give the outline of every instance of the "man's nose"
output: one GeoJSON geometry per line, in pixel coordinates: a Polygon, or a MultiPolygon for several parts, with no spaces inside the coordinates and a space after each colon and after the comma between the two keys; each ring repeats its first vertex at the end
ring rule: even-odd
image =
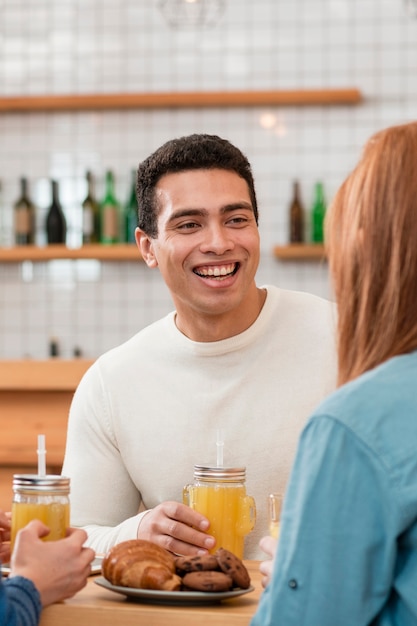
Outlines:
{"type": "Polygon", "coordinates": [[[200,246],[201,251],[206,253],[211,252],[218,254],[222,254],[227,251],[233,249],[234,243],[230,229],[220,226],[212,226],[209,228],[205,229],[203,240],[200,246]]]}

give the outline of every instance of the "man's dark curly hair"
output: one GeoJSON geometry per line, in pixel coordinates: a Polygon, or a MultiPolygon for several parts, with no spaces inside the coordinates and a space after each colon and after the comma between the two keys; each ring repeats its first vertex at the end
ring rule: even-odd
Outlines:
{"type": "Polygon", "coordinates": [[[160,147],[139,165],[137,175],[136,191],[138,207],[138,225],[149,237],[156,238],[158,234],[158,208],[155,193],[155,188],[160,178],[166,174],[192,170],[217,168],[232,171],[245,180],[247,184],[256,222],[258,224],[258,211],[253,177],[249,161],[241,151],[228,141],[215,135],[201,134],[193,134],[168,141],[160,147]]]}

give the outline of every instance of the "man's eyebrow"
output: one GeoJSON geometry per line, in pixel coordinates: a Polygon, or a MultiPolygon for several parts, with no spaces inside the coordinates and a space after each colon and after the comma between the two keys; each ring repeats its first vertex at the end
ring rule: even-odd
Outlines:
{"type": "Polygon", "coordinates": [[[239,210],[248,210],[252,212],[253,212],[253,207],[251,203],[246,201],[240,201],[234,203],[228,204],[226,205],[221,208],[221,213],[226,213],[239,210]]]}
{"type": "MultiPolygon", "coordinates": [[[[192,216],[206,217],[209,213],[207,209],[201,208],[184,208],[176,211],[169,217],[168,222],[169,223],[181,218],[186,217],[194,217],[192,216]]],[[[246,201],[241,201],[239,202],[231,203],[223,206],[220,210],[221,213],[224,214],[235,211],[242,210],[248,210],[253,212],[253,208],[251,203],[246,201]]]]}

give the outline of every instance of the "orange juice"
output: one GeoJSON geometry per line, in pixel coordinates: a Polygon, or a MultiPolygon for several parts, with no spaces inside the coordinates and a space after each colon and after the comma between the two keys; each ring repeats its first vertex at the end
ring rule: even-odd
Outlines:
{"type": "Polygon", "coordinates": [[[277,539],[279,538],[280,524],[279,522],[270,522],[269,529],[269,533],[272,538],[277,539]]]}
{"type": "Polygon", "coordinates": [[[13,547],[17,532],[33,519],[37,519],[41,521],[50,528],[50,533],[43,539],[47,541],[52,541],[66,537],[66,531],[69,526],[70,519],[69,503],[64,504],[53,502],[48,504],[32,503],[15,503],[12,504],[12,519],[11,542],[13,547]]]}
{"type": "Polygon", "coordinates": [[[187,485],[184,489],[184,502],[192,508],[205,516],[210,522],[210,526],[207,532],[216,538],[216,544],[212,550],[213,554],[218,548],[222,547],[236,554],[239,558],[243,558],[245,536],[254,528],[256,516],[256,509],[254,499],[246,494],[246,489],[240,473],[234,480],[226,475],[226,479],[222,476],[228,468],[221,468],[222,472],[216,472],[217,468],[204,468],[210,471],[212,478],[207,480],[207,476],[199,477],[195,485],[187,485]]]}
{"type": "Polygon", "coordinates": [[[280,538],[279,537],[280,525],[280,520],[281,512],[283,501],[283,495],[279,493],[273,493],[269,494],[267,502],[268,511],[269,535],[276,539],[280,538]]]}
{"type": "Polygon", "coordinates": [[[64,477],[51,475],[43,477],[28,475],[14,475],[13,486],[14,494],[12,506],[11,541],[11,546],[13,547],[17,533],[33,519],[38,519],[51,529],[49,533],[43,540],[52,541],[65,537],[70,523],[69,484],[69,479],[64,477]]]}

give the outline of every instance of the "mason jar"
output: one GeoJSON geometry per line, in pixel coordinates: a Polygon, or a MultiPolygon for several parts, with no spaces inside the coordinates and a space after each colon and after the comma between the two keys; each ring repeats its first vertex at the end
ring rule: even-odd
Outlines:
{"type": "Polygon", "coordinates": [[[13,490],[11,536],[11,547],[13,547],[17,532],[35,518],[41,521],[51,530],[43,540],[50,541],[64,538],[70,523],[70,505],[69,501],[70,479],[59,475],[49,475],[43,476],[28,474],[16,474],[13,478],[13,490]]]}
{"type": "Polygon", "coordinates": [[[215,537],[216,543],[211,552],[214,552],[221,547],[230,551],[240,558],[243,558],[245,536],[253,530],[256,520],[256,505],[253,497],[246,494],[246,467],[223,467],[194,465],[194,482],[185,486],[183,490],[183,502],[206,517],[210,523],[207,533],[215,537]]]}

